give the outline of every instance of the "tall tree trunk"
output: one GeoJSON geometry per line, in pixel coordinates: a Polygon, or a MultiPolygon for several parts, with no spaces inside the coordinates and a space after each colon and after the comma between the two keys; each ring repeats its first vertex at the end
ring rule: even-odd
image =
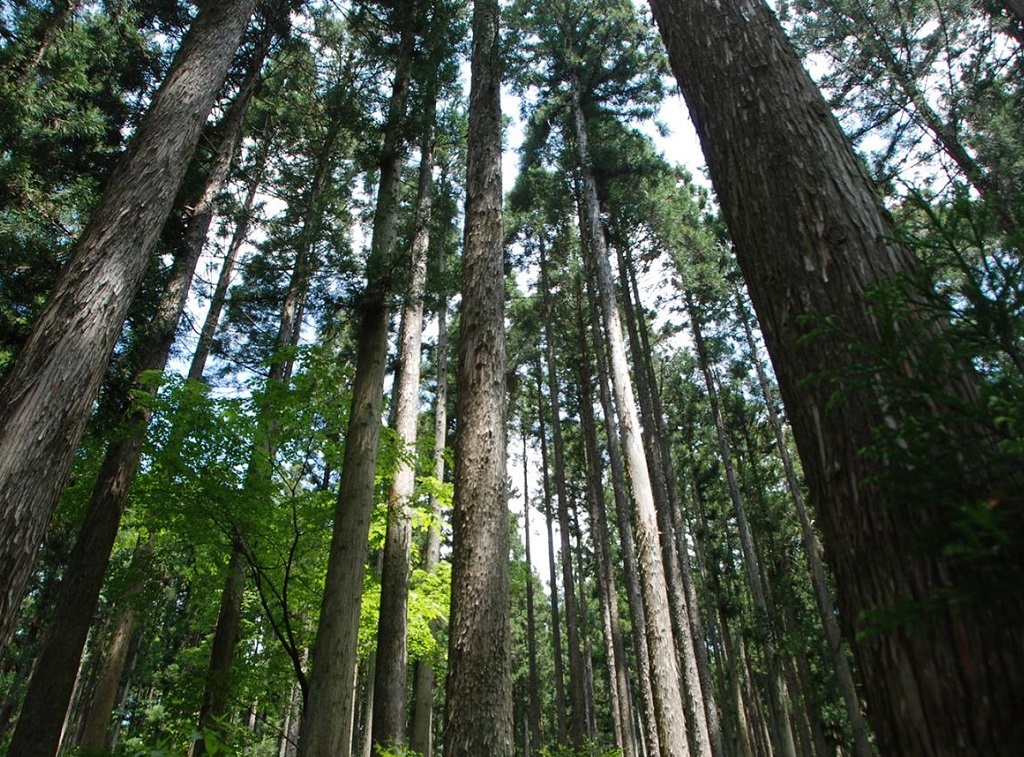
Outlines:
{"type": "Polygon", "coordinates": [[[580,103],[578,86],[574,86],[572,116],[583,183],[584,206],[586,222],[582,231],[585,252],[590,266],[596,273],[601,311],[610,356],[612,385],[636,515],[637,547],[646,612],[648,645],[651,658],[652,687],[657,715],[661,752],[664,757],[689,755],[686,721],[672,629],[664,566],[660,552],[656,508],[636,408],[636,402],[628,367],[622,329],[601,221],[597,189],[590,160],[584,114],[580,103]]]}
{"type": "Polygon", "coordinates": [[[564,666],[561,637],[561,629],[557,575],[557,563],[555,556],[553,528],[554,520],[552,504],[547,446],[547,437],[540,367],[538,365],[537,384],[538,431],[540,441],[541,463],[541,478],[547,537],[549,576],[549,589],[551,609],[552,639],[555,696],[554,701],[557,744],[565,744],[567,736],[567,723],[564,684],[564,666]]]}
{"type": "Polygon", "coordinates": [[[682,573],[682,563],[686,554],[679,552],[672,512],[679,505],[670,496],[669,484],[671,461],[665,453],[662,424],[655,406],[657,390],[649,342],[646,337],[646,319],[638,292],[632,286],[635,275],[631,258],[621,247],[618,251],[621,291],[644,433],[643,438],[654,491],[663,559],[679,662],[683,674],[682,681],[687,697],[690,733],[695,752],[702,757],[711,757],[712,747],[701,679],[698,671],[696,647],[682,573]]]}
{"type": "MultiPolygon", "coordinates": [[[[130,487],[141,458],[142,446],[150,412],[127,403],[121,415],[127,432],[109,445],[76,546],[71,555],[54,617],[54,629],[42,650],[11,745],[25,754],[48,754],[56,750],[74,683],[74,678],[97,603],[130,487]]],[[[269,32],[263,37],[263,50],[257,50],[236,100],[221,124],[221,138],[199,199],[190,210],[185,238],[156,311],[136,347],[137,378],[149,371],[162,371],[167,363],[176,330],[215,210],[215,202],[223,188],[241,137],[244,116],[258,83],[263,59],[270,42],[269,32]]]]}
{"type": "Polygon", "coordinates": [[[203,3],[164,83],[157,92],[126,153],[111,176],[105,192],[32,333],[0,391],[0,574],[7,577],[0,595],[0,646],[5,646],[12,634],[32,564],[54,507],[66,481],[75,452],[127,310],[141,284],[155,241],[172,207],[175,195],[253,8],[254,0],[229,0],[203,3]]]}
{"type": "Polygon", "coordinates": [[[389,312],[387,300],[392,284],[393,252],[397,235],[398,195],[409,85],[415,42],[409,6],[401,6],[400,43],[380,158],[380,174],[370,251],[366,266],[367,283],[358,305],[357,353],[350,414],[325,587],[314,650],[308,700],[302,722],[299,753],[303,757],[349,757],[352,738],[353,682],[357,661],[358,628],[381,425],[381,414],[387,353],[389,312]]]}
{"type": "Polygon", "coordinates": [[[610,541],[601,470],[604,461],[599,450],[596,421],[593,407],[591,357],[587,348],[587,330],[581,303],[578,322],[579,342],[584,350],[579,364],[580,410],[580,423],[584,438],[587,476],[587,492],[599,595],[601,602],[608,661],[610,698],[616,742],[624,757],[636,757],[636,747],[632,727],[632,709],[629,697],[629,677],[620,620],[614,568],[612,562],[610,541]]]}
{"type": "MultiPolygon", "coordinates": [[[[437,369],[434,411],[434,477],[439,483],[445,479],[445,452],[447,429],[447,386],[448,380],[447,363],[448,357],[447,334],[447,297],[442,297],[438,307],[438,340],[436,350],[437,369]]],[[[435,673],[428,663],[420,660],[416,662],[414,669],[413,696],[413,711],[409,742],[412,749],[425,757],[432,757],[433,745],[433,714],[435,673]]],[[[440,533],[435,523],[440,514],[440,501],[432,494],[429,502],[434,517],[428,529],[424,551],[424,568],[429,572],[434,570],[440,560],[440,533]]],[[[439,262],[439,273],[444,276],[447,256],[444,247],[440,245],[439,262]]]]}
{"type": "Polygon", "coordinates": [[[467,182],[457,391],[452,576],[445,739],[445,757],[511,757],[513,749],[510,658],[509,531],[506,484],[506,387],[502,219],[499,9],[497,0],[475,0],[472,20],[473,42],[467,149],[467,182]]]}
{"type": "Polygon", "coordinates": [[[772,712],[771,725],[776,750],[784,757],[796,757],[796,752],[781,665],[777,650],[775,619],[771,614],[750,528],[719,401],[716,383],[711,368],[699,313],[691,292],[686,292],[685,298],[699,363],[705,382],[721,460],[724,468],[737,522],[748,583],[753,601],[757,624],[764,629],[763,648],[768,675],[766,686],[772,712]]]}
{"type": "Polygon", "coordinates": [[[151,542],[138,549],[132,559],[130,574],[134,576],[133,582],[118,600],[110,639],[106,646],[97,680],[94,687],[80,738],[77,745],[83,751],[100,751],[109,748],[109,733],[122,675],[127,664],[136,627],[137,610],[136,603],[145,586],[147,578],[144,572],[144,562],[152,552],[151,542]]]}
{"type": "MultiPolygon", "coordinates": [[[[865,296],[868,291],[894,278],[919,276],[920,268],[910,251],[896,243],[892,226],[861,166],[771,12],[761,0],[651,0],[674,70],[694,120],[715,188],[768,345],[814,501],[837,582],[842,619],[847,624],[881,749],[888,754],[1011,754],[1024,739],[1021,694],[1024,689],[1024,591],[1019,582],[1005,584],[966,605],[943,602],[976,581],[942,555],[922,549],[916,541],[944,517],[924,505],[935,497],[930,476],[920,483],[920,497],[890,496],[892,476],[883,477],[880,459],[859,454],[893,418],[884,388],[859,388],[850,384],[868,350],[882,351],[883,334],[927,332],[941,345],[947,340],[919,309],[882,324],[865,296]],[[919,624],[894,623],[868,630],[864,612],[908,602],[929,609],[919,624]],[[854,341],[808,335],[816,326],[831,321],[854,341]],[[817,380],[823,366],[835,380],[817,380]]],[[[991,472],[993,442],[965,422],[948,423],[931,459],[952,459],[974,446],[980,459],[959,480],[964,502],[1006,502],[997,493],[1005,484],[1019,499],[1019,482],[991,472]]],[[[900,369],[959,401],[975,403],[977,381],[968,368],[953,360],[937,376],[910,349],[900,356],[900,369]]],[[[993,576],[1019,575],[1019,552],[986,573],[993,576]]],[[[921,396],[919,420],[949,411],[940,403],[921,396]]],[[[1009,504],[993,513],[1002,517],[1009,504]]]]}
{"type": "Polygon", "coordinates": [[[560,414],[559,383],[556,368],[553,328],[554,311],[548,277],[548,262],[545,256],[544,243],[540,240],[540,287],[543,300],[545,347],[549,400],[551,411],[551,427],[554,457],[554,474],[558,508],[558,518],[561,548],[560,561],[566,623],[569,666],[569,684],[572,716],[570,721],[572,743],[580,749],[587,734],[587,723],[585,697],[584,664],[580,644],[579,620],[571,551],[569,506],[565,476],[566,466],[560,414]]]}
{"type": "Polygon", "coordinates": [[[630,518],[626,478],[615,418],[616,414],[613,404],[607,357],[600,327],[600,317],[597,297],[592,294],[590,310],[590,330],[593,338],[598,377],[599,398],[605,423],[605,435],[607,440],[621,556],[632,625],[632,633],[637,673],[636,678],[640,693],[644,744],[650,756],[660,754],[656,711],[650,673],[651,658],[647,644],[646,619],[636,547],[630,518]]]}
{"type": "Polygon", "coordinates": [[[527,613],[528,676],[529,686],[529,728],[528,732],[531,742],[531,749],[526,749],[526,757],[530,755],[532,749],[541,749],[543,745],[541,729],[540,683],[538,673],[535,613],[534,606],[534,587],[532,565],[530,524],[529,519],[530,504],[529,489],[530,470],[526,427],[525,422],[522,433],[523,451],[523,488],[524,510],[523,524],[524,532],[525,563],[527,570],[526,599],[527,613]]]}
{"type": "Polygon", "coordinates": [[[634,350],[634,358],[639,372],[646,377],[649,412],[653,427],[656,449],[650,453],[660,460],[666,495],[664,532],[672,532],[675,537],[675,549],[682,597],[675,602],[685,607],[689,624],[679,621],[681,627],[688,627],[689,637],[683,640],[684,674],[692,708],[702,707],[702,711],[693,715],[695,721],[694,736],[700,751],[709,750],[716,757],[723,757],[724,750],[717,706],[713,694],[713,681],[706,649],[697,596],[693,589],[685,531],[681,514],[682,505],[678,493],[664,417],[661,395],[657,388],[648,320],[644,315],[637,274],[630,250],[624,247],[620,252],[624,278],[622,283],[628,308],[631,300],[639,314],[635,319],[638,350],[634,350]]]}
{"type": "Polygon", "coordinates": [[[786,442],[782,423],[776,410],[774,394],[759,354],[744,303],[739,299],[737,311],[743,326],[750,355],[765,402],[766,411],[775,436],[776,446],[782,461],[788,487],[800,522],[804,550],[808,560],[817,609],[826,637],[840,691],[843,698],[852,733],[853,751],[856,757],[869,757],[872,753],[868,735],[868,728],[863,716],[845,645],[841,636],[834,605],[821,556],[822,550],[812,523],[786,442]]]}
{"type": "Polygon", "coordinates": [[[415,448],[419,414],[421,348],[423,325],[423,299],[425,290],[432,204],[434,156],[433,123],[433,105],[429,102],[426,109],[427,132],[422,141],[413,237],[411,246],[410,277],[402,311],[399,338],[399,365],[395,381],[395,432],[403,448],[388,497],[388,514],[383,558],[380,605],[378,621],[372,741],[386,748],[394,748],[405,742],[406,734],[408,584],[410,569],[412,529],[410,503],[415,487],[415,448]]]}

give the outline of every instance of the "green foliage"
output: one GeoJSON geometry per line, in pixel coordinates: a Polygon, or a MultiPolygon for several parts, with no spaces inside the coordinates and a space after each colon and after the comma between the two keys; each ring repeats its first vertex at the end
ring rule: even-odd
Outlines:
{"type": "Polygon", "coordinates": [[[541,748],[538,753],[544,757],[622,757],[622,752],[618,749],[605,746],[588,740],[581,747],[574,747],[570,745],[549,745],[541,748]]]}

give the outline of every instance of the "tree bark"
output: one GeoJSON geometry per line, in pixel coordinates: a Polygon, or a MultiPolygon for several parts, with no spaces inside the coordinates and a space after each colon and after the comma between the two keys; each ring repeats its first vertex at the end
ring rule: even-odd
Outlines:
{"type": "Polygon", "coordinates": [[[255,0],[229,0],[203,3],[167,77],[159,89],[128,150],[109,179],[109,184],[29,339],[0,391],[0,574],[7,577],[0,599],[0,646],[5,646],[13,631],[29,573],[50,517],[64,484],[110,354],[130,304],[140,286],[156,239],[169,213],[177,191],[252,10],[255,0]]]}
{"type": "MultiPolygon", "coordinates": [[[[895,243],[891,224],[861,166],[769,9],[760,0],[651,0],[675,74],[689,106],[776,372],[836,578],[843,621],[855,643],[855,654],[881,749],[888,754],[1007,754],[1024,741],[1024,720],[1015,715],[1022,710],[1024,630],[1024,599],[1019,582],[1002,586],[964,608],[942,600],[972,581],[941,555],[922,550],[918,540],[942,517],[922,503],[934,496],[924,480],[920,500],[888,495],[878,459],[859,454],[892,419],[883,389],[859,389],[850,383],[867,350],[882,351],[883,333],[929,331],[938,343],[946,341],[939,326],[921,321],[922,314],[902,315],[897,323],[880,323],[865,295],[877,286],[900,276],[918,277],[920,269],[909,251],[895,243]],[[926,614],[918,624],[894,623],[868,629],[864,612],[908,603],[926,614]],[[810,336],[810,331],[831,319],[853,341],[810,336]],[[835,381],[816,380],[824,366],[835,381]]],[[[976,378],[953,360],[940,376],[923,375],[919,356],[909,352],[900,358],[901,370],[961,402],[975,403],[976,378]]],[[[965,502],[1007,502],[996,493],[1006,484],[1019,500],[1019,482],[993,480],[987,467],[996,457],[986,452],[960,479],[965,502]]],[[[949,449],[937,443],[936,452],[949,459],[973,445],[989,451],[992,442],[963,422],[946,428],[949,449]]],[[[1020,575],[1019,550],[991,574],[1020,575]]],[[[922,419],[937,405],[922,396],[922,419]]]]}
{"type": "Polygon", "coordinates": [[[506,484],[506,387],[502,219],[499,12],[497,0],[475,0],[472,21],[473,42],[467,150],[467,180],[456,415],[458,422],[455,451],[452,576],[445,739],[445,757],[511,757],[513,749],[510,658],[509,531],[506,484]]]}

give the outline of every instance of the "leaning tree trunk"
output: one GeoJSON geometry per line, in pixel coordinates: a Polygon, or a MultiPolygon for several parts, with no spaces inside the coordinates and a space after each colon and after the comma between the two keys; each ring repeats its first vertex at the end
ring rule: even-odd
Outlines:
{"type": "Polygon", "coordinates": [[[659,547],[657,516],[627,360],[622,328],[604,236],[596,184],[590,160],[585,119],[579,97],[578,87],[574,86],[572,122],[583,180],[584,226],[582,234],[589,266],[595,271],[601,313],[611,366],[611,379],[623,448],[636,511],[636,540],[647,620],[646,629],[651,660],[651,678],[662,756],[689,755],[686,721],[672,629],[665,572],[659,547]]]}
{"type": "MultiPolygon", "coordinates": [[[[127,402],[122,415],[126,432],[109,445],[89,505],[79,538],[69,559],[51,631],[42,650],[12,740],[12,750],[20,754],[48,754],[56,751],[88,630],[97,606],[105,575],[131,485],[141,459],[143,442],[151,412],[127,402]]],[[[214,214],[215,203],[224,186],[241,137],[244,116],[256,88],[263,57],[271,42],[267,33],[262,51],[256,51],[246,78],[231,109],[222,121],[221,138],[200,197],[190,210],[185,238],[152,320],[140,336],[135,355],[136,379],[151,371],[164,371],[195,271],[214,214]]]]}
{"type": "Polygon", "coordinates": [[[511,757],[513,750],[510,654],[509,531],[506,484],[506,387],[502,219],[499,9],[497,0],[475,0],[472,21],[473,43],[467,148],[467,181],[456,412],[458,427],[455,445],[452,576],[445,734],[445,757],[511,757]]]}
{"type": "Polygon", "coordinates": [[[336,505],[326,581],[314,648],[308,698],[302,721],[299,748],[300,757],[349,757],[352,746],[352,718],[360,609],[377,464],[388,341],[389,310],[387,301],[392,284],[393,251],[397,235],[398,195],[409,85],[414,49],[414,33],[404,22],[380,159],[380,174],[369,257],[366,266],[367,284],[358,304],[357,353],[339,496],[336,505]]]}
{"type": "MultiPolygon", "coordinates": [[[[950,517],[934,507],[933,470],[924,474],[914,497],[893,490],[894,479],[921,471],[886,472],[881,460],[861,454],[890,423],[908,429],[923,421],[945,426],[926,457],[963,473],[946,481],[958,488],[962,504],[990,502],[992,516],[1012,521],[1020,498],[1019,472],[999,473],[995,442],[963,420],[955,420],[950,406],[975,405],[978,381],[968,368],[952,357],[940,370],[926,368],[918,350],[904,349],[898,369],[935,392],[917,399],[917,409],[902,426],[881,387],[855,385],[865,354],[883,354],[885,334],[921,333],[939,346],[947,342],[941,327],[917,309],[882,322],[866,296],[882,284],[920,275],[913,253],[895,242],[893,228],[862,167],[770,10],[759,0],[651,0],[674,70],[697,129],[713,182],[771,354],[837,583],[842,619],[851,638],[880,747],[887,754],[1012,754],[1024,740],[1024,623],[1024,587],[1016,580],[988,590],[972,585],[978,576],[920,542],[950,517]],[[920,622],[867,623],[905,607],[920,614],[920,622]],[[816,329],[830,322],[847,337],[814,335],[816,329]],[[966,467],[956,463],[962,453],[974,447],[978,458],[966,467]],[[967,604],[947,601],[965,594],[974,595],[967,604]]],[[[992,577],[1021,575],[1020,550],[1010,550],[1008,557],[976,571],[992,577]]]]}
{"type": "Polygon", "coordinates": [[[427,104],[427,133],[422,141],[413,237],[411,246],[410,277],[402,309],[399,337],[399,366],[396,376],[394,429],[402,449],[388,499],[388,514],[382,562],[381,590],[377,637],[372,733],[372,742],[385,748],[395,748],[406,741],[407,656],[407,619],[412,530],[410,502],[415,490],[415,451],[419,414],[421,346],[423,327],[423,301],[426,282],[432,200],[434,157],[433,124],[433,107],[427,104]]]}
{"type": "Polygon", "coordinates": [[[127,151],[108,181],[107,189],[75,247],[74,253],[17,361],[0,390],[0,575],[5,576],[5,586],[0,595],[0,647],[5,646],[13,631],[33,561],[67,477],[109,357],[129,307],[142,282],[156,239],[171,209],[175,196],[254,5],[254,0],[227,0],[203,3],[167,77],[155,96],[127,151]]]}

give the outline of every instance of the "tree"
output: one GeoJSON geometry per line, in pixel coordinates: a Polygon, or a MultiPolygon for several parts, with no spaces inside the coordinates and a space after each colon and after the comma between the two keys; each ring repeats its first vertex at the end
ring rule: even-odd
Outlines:
{"type": "Polygon", "coordinates": [[[496,0],[475,0],[472,19],[473,49],[471,67],[465,225],[458,355],[453,526],[452,587],[449,640],[449,668],[445,717],[445,753],[448,757],[509,756],[513,754],[509,643],[509,522],[506,486],[506,463],[503,234],[501,199],[501,130],[499,34],[499,9],[496,0]]]}
{"type": "Polygon", "coordinates": [[[5,645],[12,633],[28,576],[49,518],[69,473],[71,462],[124,317],[144,275],[153,245],[167,216],[206,119],[253,8],[254,0],[234,0],[222,3],[204,3],[169,72],[132,141],[131,146],[111,176],[105,194],[75,246],[75,253],[0,392],[0,570],[9,579],[0,599],[0,645],[5,645]]]}
{"type": "MultiPolygon", "coordinates": [[[[1002,523],[1014,525],[1016,493],[1005,500],[1002,487],[1019,492],[1017,477],[1000,472],[990,433],[946,416],[943,436],[934,440],[929,452],[955,464],[958,449],[980,447],[976,468],[955,467],[958,499],[947,512],[927,508],[934,495],[927,475],[917,478],[916,500],[898,493],[882,460],[860,454],[891,424],[928,422],[944,405],[972,405],[977,395],[977,378],[942,347],[930,368],[920,343],[900,356],[901,369],[933,390],[930,400],[920,391],[909,412],[888,405],[884,384],[853,385],[864,350],[882,351],[885,334],[910,332],[942,342],[942,327],[914,308],[902,309],[894,322],[883,322],[868,300],[870,292],[887,283],[898,287],[921,270],[909,251],[893,241],[892,225],[862,168],[768,8],[762,3],[652,1],[675,74],[691,111],[744,276],[765,335],[824,534],[827,555],[837,579],[844,624],[852,637],[880,746],[892,754],[1002,754],[1021,738],[1021,721],[1010,714],[1020,673],[1022,595],[1008,583],[1001,598],[970,602],[970,611],[949,601],[950,596],[972,597],[971,570],[920,544],[923,537],[981,502],[992,502],[1002,523]],[[813,333],[832,322],[847,338],[831,339],[813,333]]],[[[1020,575],[1019,553],[1011,550],[991,567],[1003,575],[1020,575]]]]}

